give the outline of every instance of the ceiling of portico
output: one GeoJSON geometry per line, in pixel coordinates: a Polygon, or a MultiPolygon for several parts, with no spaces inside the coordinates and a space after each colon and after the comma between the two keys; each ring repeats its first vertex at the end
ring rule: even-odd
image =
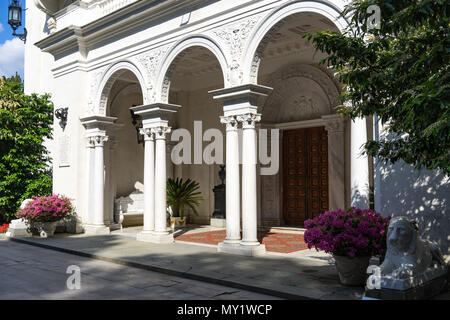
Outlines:
{"type": "MultiPolygon", "coordinates": [[[[263,84],[267,82],[270,75],[278,70],[281,66],[294,63],[317,64],[327,55],[319,51],[316,52],[314,47],[308,40],[303,38],[303,35],[308,32],[313,33],[317,31],[329,30],[338,32],[337,27],[328,19],[316,13],[301,13],[287,17],[266,34],[266,44],[262,51],[262,58],[258,76],[258,83],[263,84]]],[[[328,73],[332,76],[332,71],[328,73]]]]}
{"type": "Polygon", "coordinates": [[[195,47],[191,47],[183,51],[175,60],[172,64],[171,69],[172,76],[171,79],[171,90],[178,91],[189,91],[212,87],[223,88],[223,74],[219,63],[216,57],[208,49],[197,46],[195,47]]]}

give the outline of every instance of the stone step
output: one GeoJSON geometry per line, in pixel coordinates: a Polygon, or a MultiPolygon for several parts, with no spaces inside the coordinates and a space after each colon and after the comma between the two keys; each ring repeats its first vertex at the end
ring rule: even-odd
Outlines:
{"type": "Polygon", "coordinates": [[[262,229],[263,231],[273,233],[280,233],[299,234],[304,234],[305,228],[297,227],[287,227],[282,226],[278,227],[268,227],[264,229],[262,229]]]}

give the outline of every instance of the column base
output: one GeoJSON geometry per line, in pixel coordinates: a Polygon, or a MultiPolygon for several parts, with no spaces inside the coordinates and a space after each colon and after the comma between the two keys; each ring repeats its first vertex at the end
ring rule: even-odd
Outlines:
{"type": "Polygon", "coordinates": [[[267,252],[266,251],[265,245],[258,244],[258,245],[251,246],[247,245],[243,245],[239,243],[233,244],[224,242],[220,242],[218,246],[218,252],[220,252],[238,255],[249,256],[258,256],[263,255],[267,252]]]}
{"type": "Polygon", "coordinates": [[[151,231],[149,232],[141,232],[137,234],[137,241],[141,241],[146,242],[160,244],[169,244],[174,243],[174,238],[172,233],[158,233],[151,231]]]}
{"type": "Polygon", "coordinates": [[[122,225],[118,223],[112,223],[109,225],[110,231],[118,230],[122,229],[122,225]]]}
{"type": "Polygon", "coordinates": [[[221,228],[225,228],[226,226],[226,219],[222,218],[211,218],[210,220],[210,224],[211,226],[221,228]]]}
{"type": "Polygon", "coordinates": [[[110,233],[110,228],[104,225],[85,225],[84,228],[84,233],[88,235],[109,235],[110,233]]]}

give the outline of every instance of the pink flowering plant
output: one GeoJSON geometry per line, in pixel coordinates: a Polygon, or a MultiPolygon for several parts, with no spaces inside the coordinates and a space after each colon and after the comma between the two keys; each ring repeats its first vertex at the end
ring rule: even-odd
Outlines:
{"type": "Polygon", "coordinates": [[[305,221],[305,226],[307,229],[304,234],[304,239],[309,248],[314,247],[318,250],[322,250],[328,253],[341,256],[354,257],[365,257],[377,255],[383,255],[386,249],[386,234],[390,219],[390,217],[385,218],[375,211],[367,209],[363,210],[353,207],[348,210],[327,211],[314,218],[305,221]]]}
{"type": "Polygon", "coordinates": [[[16,217],[26,219],[29,223],[40,222],[54,222],[62,220],[70,220],[73,216],[73,208],[71,202],[67,197],[58,194],[56,195],[40,197],[32,197],[32,201],[28,202],[27,205],[16,214],[16,217]]]}

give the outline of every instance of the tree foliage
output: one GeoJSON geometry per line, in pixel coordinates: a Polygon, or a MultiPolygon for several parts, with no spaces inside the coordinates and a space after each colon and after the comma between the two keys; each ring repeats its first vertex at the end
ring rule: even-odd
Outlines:
{"type": "Polygon", "coordinates": [[[0,221],[9,221],[14,215],[23,200],[35,196],[51,195],[52,189],[52,182],[50,164],[50,158],[47,150],[43,143],[45,139],[52,139],[53,106],[48,95],[24,95],[23,86],[19,77],[16,76],[8,79],[4,77],[0,77],[0,221]]]}
{"type": "Polygon", "coordinates": [[[370,141],[365,144],[365,151],[372,156],[377,156],[381,160],[394,163],[401,159],[419,169],[440,169],[445,175],[450,175],[450,119],[449,115],[450,95],[450,2],[446,0],[356,0],[347,5],[343,13],[343,17],[349,17],[350,27],[342,33],[326,31],[305,35],[318,49],[330,55],[321,62],[326,63],[337,71],[337,76],[345,88],[341,96],[342,105],[338,109],[343,114],[355,118],[376,114],[386,129],[386,133],[377,141],[370,141]],[[379,28],[371,28],[369,22],[373,22],[373,13],[370,5],[377,5],[380,10],[381,18],[379,28]]]}

